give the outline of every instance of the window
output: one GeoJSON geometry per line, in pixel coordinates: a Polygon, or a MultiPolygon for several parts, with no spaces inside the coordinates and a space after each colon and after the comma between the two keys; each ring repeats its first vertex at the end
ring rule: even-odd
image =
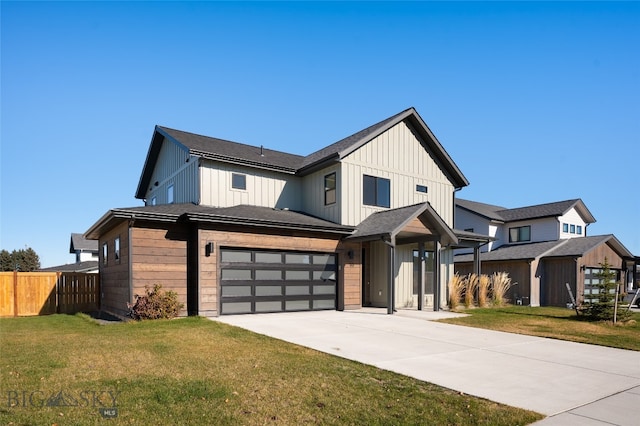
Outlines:
{"type": "Polygon", "coordinates": [[[582,226],[578,225],[577,227],[576,225],[576,234],[582,235],[582,226]]]}
{"type": "Polygon", "coordinates": [[[390,180],[388,179],[364,175],[363,184],[363,204],[382,207],[390,207],[390,180]]]}
{"type": "Polygon", "coordinates": [[[152,197],[151,201],[151,205],[154,206],[157,204],[157,197],[155,196],[153,197],[152,197]]]}
{"type": "Polygon", "coordinates": [[[114,252],[115,250],[114,259],[115,261],[119,261],[120,259],[120,237],[116,237],[114,243],[114,252]]]}
{"type": "Polygon", "coordinates": [[[575,234],[575,225],[571,224],[573,225],[570,225],[570,232],[571,234],[575,234]]]}
{"type": "Polygon", "coordinates": [[[530,232],[530,226],[524,226],[520,227],[509,228],[509,242],[515,242],[530,241],[531,237],[530,232]]]}
{"type": "Polygon", "coordinates": [[[108,260],[108,247],[107,243],[104,243],[102,247],[103,255],[103,264],[106,265],[108,260]]]}
{"type": "Polygon", "coordinates": [[[427,186],[421,185],[416,185],[416,190],[417,192],[426,193],[428,192],[428,190],[427,186]]]}
{"type": "Polygon", "coordinates": [[[474,232],[474,228],[467,228],[463,230],[466,232],[474,232]]]}
{"type": "Polygon", "coordinates": [[[568,233],[569,231],[569,225],[567,223],[563,223],[563,232],[568,233]]]}
{"type": "Polygon", "coordinates": [[[242,174],[240,174],[232,173],[232,188],[235,189],[246,190],[246,175],[242,174]]]}
{"type": "Polygon", "coordinates": [[[324,177],[324,205],[336,204],[336,173],[334,172],[324,177]]]}
{"type": "Polygon", "coordinates": [[[168,204],[172,204],[174,201],[174,188],[173,184],[171,185],[169,185],[167,189],[167,202],[168,204]]]}

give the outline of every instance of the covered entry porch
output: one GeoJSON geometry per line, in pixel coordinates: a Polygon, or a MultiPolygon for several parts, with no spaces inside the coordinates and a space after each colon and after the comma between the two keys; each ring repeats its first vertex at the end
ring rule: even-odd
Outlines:
{"type": "Polygon", "coordinates": [[[361,223],[354,234],[344,240],[362,242],[362,306],[386,307],[388,315],[401,308],[438,311],[446,300],[446,288],[448,280],[453,273],[453,253],[450,247],[458,243],[456,235],[427,202],[406,207],[374,213],[361,223]]]}

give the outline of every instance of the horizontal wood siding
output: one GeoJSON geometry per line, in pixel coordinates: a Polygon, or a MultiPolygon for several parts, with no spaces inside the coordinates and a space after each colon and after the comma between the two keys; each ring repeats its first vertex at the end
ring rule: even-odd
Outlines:
{"type": "Polygon", "coordinates": [[[156,204],[167,204],[168,187],[173,185],[174,203],[197,203],[199,199],[199,178],[198,157],[192,156],[180,146],[169,141],[164,140],[151,180],[150,186],[146,191],[146,201],[150,204],[153,197],[156,197],[156,204]],[[158,185],[154,185],[157,181],[158,185]]]}
{"type": "Polygon", "coordinates": [[[541,306],[558,306],[565,307],[567,303],[571,302],[569,294],[566,288],[568,282],[575,297],[581,297],[584,290],[584,285],[576,282],[576,272],[577,266],[576,261],[572,258],[561,258],[557,259],[544,259],[541,261],[542,265],[541,293],[541,306]]]}
{"type": "Polygon", "coordinates": [[[132,229],[131,275],[133,290],[131,297],[133,303],[135,295],[144,295],[146,285],[150,288],[159,283],[164,291],[173,291],[177,293],[179,301],[185,305],[181,315],[186,315],[187,303],[187,246],[188,232],[185,227],[173,224],[168,224],[164,226],[137,226],[132,229]]]}
{"type": "Polygon", "coordinates": [[[127,304],[133,302],[130,290],[129,249],[129,230],[128,223],[124,222],[102,235],[99,241],[99,254],[101,289],[101,306],[103,310],[125,317],[128,311],[127,304]],[[120,259],[116,261],[114,250],[114,240],[119,237],[120,239],[120,259]],[[103,244],[107,244],[108,249],[107,262],[104,262],[103,253],[103,244]]]}
{"type": "Polygon", "coordinates": [[[357,225],[369,215],[383,208],[363,205],[363,175],[367,175],[389,179],[391,183],[391,209],[428,201],[449,226],[453,228],[453,197],[454,187],[438,164],[404,122],[395,126],[352,153],[343,160],[340,184],[342,191],[342,224],[357,225]],[[427,194],[416,191],[416,185],[426,186],[428,190],[427,194]]]}
{"type": "Polygon", "coordinates": [[[275,208],[288,208],[294,210],[302,210],[301,182],[298,177],[292,175],[233,165],[203,159],[201,169],[201,204],[216,207],[228,207],[243,204],[247,204],[275,208]],[[242,174],[246,176],[246,190],[232,188],[232,173],[242,174]]]}

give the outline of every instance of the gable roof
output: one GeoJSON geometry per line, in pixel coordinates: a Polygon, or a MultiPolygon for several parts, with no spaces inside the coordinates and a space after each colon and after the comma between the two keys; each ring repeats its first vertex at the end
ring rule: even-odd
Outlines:
{"type": "MultiPolygon", "coordinates": [[[[71,272],[82,273],[97,272],[99,269],[99,263],[96,259],[91,261],[86,261],[75,263],[56,266],[44,268],[39,269],[38,272],[71,272]]],[[[97,245],[97,241],[91,240],[88,241],[95,242],[97,245]]]]}
{"type": "Polygon", "coordinates": [[[369,216],[357,226],[355,232],[345,239],[364,241],[370,241],[382,238],[386,241],[391,241],[413,220],[422,216],[434,229],[443,241],[444,245],[456,244],[458,240],[455,234],[440,217],[428,202],[427,202],[399,208],[381,211],[374,213],[369,216]]]}
{"type": "Polygon", "coordinates": [[[565,214],[574,207],[586,223],[594,223],[596,220],[581,199],[574,199],[509,209],[493,205],[462,199],[456,199],[456,206],[491,220],[510,222],[561,216],[565,214]]]}
{"type": "Polygon", "coordinates": [[[334,162],[339,161],[358,149],[373,139],[401,122],[405,121],[420,140],[424,142],[445,173],[457,189],[469,185],[469,182],[414,108],[411,107],[399,113],[351,135],[305,157],[297,173],[303,175],[310,173],[334,162]]]}
{"type": "Polygon", "coordinates": [[[407,123],[429,150],[456,188],[467,186],[469,182],[414,108],[411,107],[311,154],[306,157],[225,140],[182,131],[156,125],[136,194],[136,198],[142,199],[145,195],[164,140],[169,140],[183,148],[185,153],[208,159],[303,176],[340,160],[384,132],[403,121],[407,123]]]}
{"type": "MultiPolygon", "coordinates": [[[[609,244],[622,258],[634,258],[631,253],[613,234],[574,238],[552,241],[505,245],[499,247],[489,252],[482,252],[480,255],[480,261],[496,261],[525,260],[534,259],[540,257],[546,258],[551,257],[581,257],[602,244],[609,244]]],[[[455,256],[454,262],[469,262],[473,261],[473,254],[463,254],[455,256]]]]}
{"type": "Polygon", "coordinates": [[[84,238],[83,234],[77,233],[72,233],[70,241],[70,249],[69,253],[76,253],[77,251],[92,252],[98,252],[98,242],[94,240],[88,240],[84,238]]]}
{"type": "Polygon", "coordinates": [[[95,240],[103,233],[121,221],[126,220],[150,220],[158,222],[176,222],[180,221],[201,222],[230,225],[240,225],[246,227],[265,227],[331,233],[341,235],[349,235],[354,231],[354,227],[344,226],[295,211],[247,205],[239,205],[231,207],[220,208],[184,203],[111,209],[84,234],[87,238],[95,240]]]}

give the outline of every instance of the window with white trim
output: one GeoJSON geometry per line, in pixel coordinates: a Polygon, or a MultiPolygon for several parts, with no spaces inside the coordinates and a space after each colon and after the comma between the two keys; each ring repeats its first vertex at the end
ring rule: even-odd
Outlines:
{"type": "Polygon", "coordinates": [[[174,185],[172,184],[167,187],[167,203],[170,204],[174,203],[174,185]]]}

